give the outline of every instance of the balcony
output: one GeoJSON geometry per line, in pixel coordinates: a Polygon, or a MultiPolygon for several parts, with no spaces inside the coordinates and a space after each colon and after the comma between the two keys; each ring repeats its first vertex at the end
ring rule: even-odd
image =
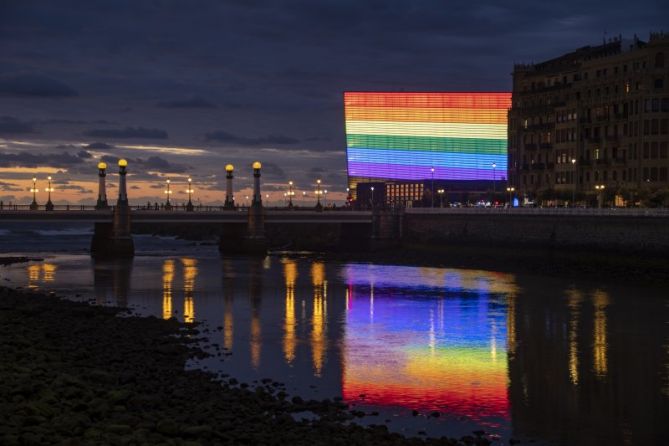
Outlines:
{"type": "Polygon", "coordinates": [[[610,163],[609,159],[598,159],[594,161],[597,166],[606,166],[610,165],[610,163]]]}
{"type": "Polygon", "coordinates": [[[524,146],[524,149],[528,151],[532,151],[537,150],[537,144],[533,143],[529,144],[525,144],[524,146]]]}
{"type": "Polygon", "coordinates": [[[532,170],[545,170],[546,167],[544,163],[535,163],[531,165],[532,170]]]}
{"type": "Polygon", "coordinates": [[[541,143],[540,146],[541,149],[552,149],[553,147],[552,143],[541,143]]]}

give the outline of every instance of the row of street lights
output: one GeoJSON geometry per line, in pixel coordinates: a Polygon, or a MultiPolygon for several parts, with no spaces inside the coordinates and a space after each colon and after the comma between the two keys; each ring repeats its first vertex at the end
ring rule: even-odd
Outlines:
{"type": "MultiPolygon", "coordinates": [[[[317,199],[316,208],[322,208],[321,197],[323,197],[323,201],[327,206],[327,198],[328,190],[320,188],[322,183],[320,179],[317,179],[314,193],[317,199]]],[[[288,191],[283,194],[284,200],[288,200],[288,208],[294,208],[293,198],[295,197],[296,193],[294,189],[294,183],[292,180],[288,182],[288,191]]],[[[166,201],[164,207],[167,210],[171,210],[173,207],[171,203],[170,198],[173,193],[171,189],[171,180],[166,178],[165,183],[166,186],[164,192],[166,196],[166,201]]],[[[186,210],[191,211],[195,208],[192,202],[192,195],[194,191],[192,183],[192,178],[189,177],[186,192],[188,195],[188,202],[186,205],[186,210]]],[[[302,195],[305,200],[307,196],[307,192],[303,190],[302,195]]],[[[248,202],[249,197],[247,194],[245,197],[248,202]]],[[[266,198],[269,198],[269,194],[266,194],[266,198]]],[[[232,170],[227,169],[229,173],[232,170]]]]}
{"type": "MultiPolygon", "coordinates": [[[[52,176],[47,177],[48,184],[45,190],[48,194],[48,199],[46,205],[46,210],[50,211],[54,209],[54,206],[51,200],[51,193],[55,190],[52,186],[52,176]]],[[[36,210],[39,206],[37,202],[36,195],[39,190],[37,187],[37,177],[32,177],[33,185],[30,191],[33,195],[33,200],[30,206],[30,210],[36,210]]]]}

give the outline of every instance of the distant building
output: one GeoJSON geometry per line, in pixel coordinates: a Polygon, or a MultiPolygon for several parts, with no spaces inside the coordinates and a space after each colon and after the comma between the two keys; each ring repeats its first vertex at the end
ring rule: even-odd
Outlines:
{"type": "Polygon", "coordinates": [[[650,34],[650,41],[613,39],[598,46],[587,46],[554,59],[539,63],[514,66],[512,106],[509,115],[508,150],[509,182],[520,196],[533,200],[571,202],[573,198],[590,202],[603,198],[607,204],[623,205],[633,203],[659,189],[666,189],[669,185],[669,34],[650,34]]]}
{"type": "Polygon", "coordinates": [[[344,96],[346,125],[348,178],[350,193],[358,206],[383,205],[421,206],[460,201],[468,197],[475,198],[487,193],[489,200],[495,190],[501,198],[505,197],[507,162],[507,116],[511,101],[511,93],[457,93],[353,92],[346,92],[344,96]]]}

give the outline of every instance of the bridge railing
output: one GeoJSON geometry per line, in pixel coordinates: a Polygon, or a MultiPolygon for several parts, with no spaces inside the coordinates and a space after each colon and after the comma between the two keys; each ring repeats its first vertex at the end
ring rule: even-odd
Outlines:
{"type": "MultiPolygon", "coordinates": [[[[131,205],[129,206],[132,211],[162,211],[166,212],[179,211],[187,211],[186,205],[172,205],[169,209],[160,204],[146,205],[131,205]]],[[[197,205],[193,207],[192,212],[220,212],[227,211],[232,212],[236,211],[241,212],[245,212],[250,208],[247,206],[238,206],[232,209],[228,209],[221,205],[197,205]]],[[[46,211],[46,204],[39,204],[36,209],[33,209],[30,204],[0,204],[0,212],[5,211],[46,211]]],[[[96,205],[64,204],[55,204],[52,209],[54,211],[93,211],[97,210],[96,205]]],[[[295,206],[291,208],[287,206],[265,206],[264,210],[288,211],[303,212],[316,210],[315,206],[307,206],[301,207],[295,206]]],[[[344,207],[332,208],[324,207],[319,210],[325,212],[341,212],[352,211],[353,209],[349,207],[344,207]]],[[[111,205],[108,209],[113,210],[115,206],[111,205]]]]}

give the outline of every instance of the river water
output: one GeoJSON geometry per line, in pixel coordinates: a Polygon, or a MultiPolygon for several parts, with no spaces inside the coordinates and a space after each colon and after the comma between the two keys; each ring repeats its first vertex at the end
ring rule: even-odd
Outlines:
{"type": "Polygon", "coordinates": [[[534,444],[669,444],[669,296],[666,289],[644,286],[607,285],[604,281],[532,276],[477,270],[323,261],[314,256],[274,255],[262,259],[221,258],[215,247],[146,236],[136,237],[137,255],[132,261],[93,261],[86,252],[91,233],[86,227],[49,231],[23,226],[0,230],[0,246],[5,253],[39,255],[46,260],[0,268],[0,281],[7,286],[56,291],[60,295],[104,305],[128,305],[141,314],[205,323],[210,340],[228,353],[191,364],[252,384],[266,377],[285,383],[289,393],[307,398],[341,397],[357,409],[370,413],[362,422],[388,425],[389,429],[412,435],[460,437],[481,429],[498,444],[507,444],[511,438],[534,444]]]}

